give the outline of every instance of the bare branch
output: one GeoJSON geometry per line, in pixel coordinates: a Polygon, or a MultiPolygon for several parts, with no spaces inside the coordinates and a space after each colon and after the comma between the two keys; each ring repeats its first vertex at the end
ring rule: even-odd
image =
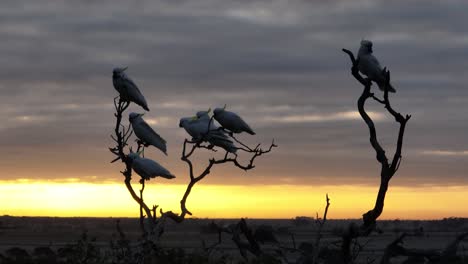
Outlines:
{"type": "MultiPolygon", "coordinates": [[[[260,156],[271,152],[274,147],[277,147],[273,140],[271,144],[267,150],[260,149],[258,144],[254,149],[248,147],[240,150],[252,155],[248,163],[244,165],[237,160],[238,156],[236,154],[234,158],[229,158],[227,152],[223,159],[219,159],[211,158],[208,164],[202,172],[197,176],[195,176],[193,164],[189,158],[197,149],[209,148],[201,144],[203,139],[196,141],[190,141],[186,139],[183,145],[181,160],[182,160],[188,164],[190,181],[180,202],[180,214],[177,214],[171,211],[164,212],[161,208],[160,211],[161,215],[169,218],[176,222],[182,222],[185,218],[186,215],[192,215],[192,213],[187,209],[186,204],[187,199],[196,183],[200,181],[209,174],[213,166],[226,163],[232,163],[237,167],[246,171],[255,168],[254,163],[255,159],[260,156]],[[188,145],[192,145],[190,150],[187,154],[188,145]]],[[[238,141],[233,136],[230,137],[238,141]]]]}
{"type": "Polygon", "coordinates": [[[313,249],[313,254],[312,263],[317,263],[318,255],[319,257],[320,247],[320,243],[322,236],[322,232],[324,224],[326,223],[328,211],[330,204],[330,200],[328,194],[326,194],[326,206],[324,211],[323,218],[321,221],[318,218],[318,212],[317,215],[317,221],[319,225],[315,242],[313,249]]]}
{"type": "MultiPolygon", "coordinates": [[[[125,164],[125,170],[120,172],[124,175],[124,182],[133,199],[140,205],[140,210],[142,209],[150,219],[152,215],[151,211],[148,206],[144,203],[142,191],[140,193],[140,198],[136,193],[131,184],[132,172],[131,161],[127,158],[127,154],[125,154],[125,147],[127,146],[127,142],[130,137],[132,133],[131,126],[127,128],[121,124],[124,111],[127,109],[130,104],[128,101],[123,101],[121,98],[117,97],[113,99],[116,112],[114,115],[116,118],[116,123],[114,131],[114,135],[111,135],[111,137],[117,144],[114,148],[109,148],[112,153],[119,156],[111,162],[113,163],[119,160],[125,164]]],[[[142,217],[142,214],[139,216],[142,217]]],[[[142,189],[144,189],[144,185],[142,189]]]]}
{"type": "MultiPolygon", "coordinates": [[[[342,49],[347,54],[348,54],[352,63],[351,72],[354,78],[364,86],[364,90],[359,98],[357,103],[359,112],[362,118],[368,127],[370,136],[370,143],[376,153],[376,159],[381,165],[381,169],[380,176],[381,180],[379,189],[375,203],[374,208],[363,215],[363,223],[359,228],[355,224],[350,225],[348,229],[343,236],[342,250],[344,263],[349,263],[351,260],[351,241],[360,236],[367,236],[375,229],[376,221],[383,211],[385,198],[388,188],[389,182],[399,167],[401,162],[401,154],[406,123],[411,118],[410,114],[404,117],[393,109],[390,103],[388,89],[384,89],[384,100],[380,99],[370,92],[372,82],[360,75],[358,68],[358,61],[350,50],[342,49]],[[368,98],[372,98],[379,103],[384,105],[385,109],[394,117],[396,122],[400,124],[396,150],[390,165],[384,150],[377,139],[377,134],[374,123],[365,110],[364,106],[368,98]]],[[[390,73],[386,68],[382,71],[385,74],[387,87],[389,86],[390,80],[390,73]]]]}
{"type": "Polygon", "coordinates": [[[120,157],[118,157],[116,158],[109,163],[114,163],[119,160],[120,160],[120,157]]]}

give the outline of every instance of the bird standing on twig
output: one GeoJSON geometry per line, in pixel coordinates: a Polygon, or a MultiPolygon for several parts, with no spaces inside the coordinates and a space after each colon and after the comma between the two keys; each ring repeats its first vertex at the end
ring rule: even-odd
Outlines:
{"type": "Polygon", "coordinates": [[[166,141],[148,125],[142,117],[145,114],[135,113],[129,113],[129,121],[131,124],[134,132],[138,139],[142,141],[145,146],[149,146],[150,145],[154,146],[162,151],[167,156],[167,150],[166,141]]]}
{"type": "Polygon", "coordinates": [[[214,119],[215,119],[220,123],[222,127],[234,133],[237,133],[246,132],[252,135],[255,135],[255,133],[245,121],[238,115],[236,113],[225,110],[226,106],[225,104],[224,108],[217,108],[213,111],[214,119]]]}
{"type": "Polygon", "coordinates": [[[143,158],[138,155],[141,153],[131,153],[127,156],[132,162],[132,166],[133,170],[145,180],[149,180],[150,178],[154,178],[158,176],[169,179],[175,178],[176,177],[165,168],[161,165],[155,161],[147,158],[143,158]]]}
{"type": "MultiPolygon", "coordinates": [[[[372,50],[373,43],[368,40],[362,40],[360,46],[358,53],[358,68],[361,73],[367,76],[370,80],[375,82],[378,86],[380,90],[385,91],[385,87],[387,82],[385,73],[378,60],[373,54],[373,48],[372,50]]],[[[397,92],[396,91],[389,82],[388,85],[388,91],[393,93],[397,92]]]]}
{"type": "Polygon", "coordinates": [[[124,72],[128,67],[123,68],[114,68],[113,71],[113,76],[112,76],[114,88],[118,91],[122,100],[132,102],[140,106],[147,111],[150,111],[145,98],[142,94],[139,89],[133,81],[133,80],[128,77],[124,72]]]}
{"type": "Polygon", "coordinates": [[[237,149],[233,143],[226,135],[223,131],[217,129],[213,130],[210,125],[211,118],[207,118],[203,116],[197,117],[198,116],[190,117],[184,117],[180,119],[179,127],[183,127],[190,136],[195,140],[201,140],[209,142],[212,145],[220,147],[231,153],[236,153],[237,149]],[[208,132],[208,127],[210,128],[208,132]]]}

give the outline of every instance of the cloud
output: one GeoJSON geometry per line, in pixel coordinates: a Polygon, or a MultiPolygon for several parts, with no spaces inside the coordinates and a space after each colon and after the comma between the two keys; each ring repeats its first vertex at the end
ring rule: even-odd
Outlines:
{"type": "Polygon", "coordinates": [[[459,156],[463,157],[464,156],[468,156],[468,150],[459,151],[449,150],[426,150],[420,152],[425,155],[438,156],[459,156]]]}
{"type": "MultiPolygon", "coordinates": [[[[144,117],[167,140],[171,155],[161,161],[169,167],[180,167],[178,153],[185,134],[178,126],[179,117],[192,115],[195,111],[227,105],[230,110],[238,113],[257,131],[257,136],[245,138],[253,143],[275,138],[280,147],[249,175],[249,180],[258,182],[273,177],[297,177],[299,182],[322,177],[331,181],[343,180],[349,170],[358,171],[363,181],[375,175],[374,162],[365,163],[373,155],[368,142],[368,132],[355,109],[362,87],[350,76],[349,61],[340,48],[357,49],[361,38],[369,38],[375,41],[374,50],[380,61],[392,71],[392,81],[399,92],[391,95],[392,105],[403,114],[413,114],[406,131],[405,150],[420,150],[432,146],[431,152],[405,159],[400,172],[415,181],[423,177],[437,183],[442,172],[448,175],[464,175],[465,165],[446,160],[447,150],[467,148],[468,112],[468,77],[465,73],[468,55],[466,45],[468,30],[465,25],[468,4],[464,1],[425,1],[423,6],[419,1],[287,1],[221,1],[211,0],[189,1],[159,1],[143,0],[131,3],[123,0],[86,1],[82,0],[60,3],[52,0],[26,1],[5,0],[0,2],[0,94],[0,142],[3,151],[9,153],[0,162],[6,177],[40,177],[73,178],[99,174],[111,179],[119,169],[116,164],[110,165],[107,148],[112,142],[109,136],[113,128],[113,98],[117,95],[111,83],[111,71],[114,66],[129,66],[128,74],[137,84],[149,103],[151,111],[144,117]],[[423,165],[428,157],[447,163],[433,162],[429,168],[423,165]],[[43,164],[61,164],[54,173],[43,164]],[[19,166],[28,159],[28,166],[19,166]]],[[[365,106],[371,113],[383,143],[394,144],[395,124],[379,105],[370,103],[365,106]]],[[[213,181],[242,181],[235,170],[224,168],[218,172],[226,177],[213,177],[213,181]]],[[[467,182],[466,177],[448,176],[443,181],[467,182]]],[[[128,111],[141,112],[141,108],[132,104],[128,111]]]]}
{"type": "Polygon", "coordinates": [[[174,126],[174,124],[177,124],[177,120],[172,119],[174,118],[163,116],[159,116],[156,118],[146,118],[145,121],[150,125],[154,125],[161,128],[161,127],[170,128],[174,126]]]}
{"type": "MultiPolygon", "coordinates": [[[[265,121],[269,122],[286,123],[307,123],[322,122],[339,121],[356,120],[360,120],[362,119],[358,111],[347,111],[345,112],[340,112],[328,114],[311,114],[295,115],[291,115],[275,117],[270,117],[272,116],[265,117],[265,121]]],[[[369,116],[375,121],[381,121],[384,119],[384,115],[382,113],[374,112],[368,112],[369,116]]]]}

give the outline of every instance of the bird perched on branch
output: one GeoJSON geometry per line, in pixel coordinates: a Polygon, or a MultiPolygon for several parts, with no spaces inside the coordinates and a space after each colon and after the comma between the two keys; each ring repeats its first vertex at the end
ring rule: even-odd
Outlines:
{"type": "Polygon", "coordinates": [[[196,117],[199,122],[203,122],[207,124],[207,127],[209,123],[209,126],[210,130],[219,130],[219,126],[215,124],[214,120],[210,117],[211,108],[210,108],[206,111],[199,111],[196,113],[196,117]]]}
{"type": "Polygon", "coordinates": [[[207,109],[209,110],[203,111],[205,110],[198,111],[196,112],[196,116],[198,120],[207,120],[211,119],[210,115],[209,115],[211,111],[211,108],[207,109]]]}
{"type": "Polygon", "coordinates": [[[157,162],[153,160],[145,158],[139,156],[141,152],[136,153],[131,153],[127,156],[132,162],[132,167],[135,172],[142,177],[143,180],[149,180],[150,178],[154,178],[159,176],[164,178],[169,179],[175,178],[175,176],[157,162]]]}
{"type": "Polygon", "coordinates": [[[202,115],[199,119],[197,116],[189,117],[184,117],[180,119],[179,127],[183,127],[190,136],[195,140],[202,140],[207,142],[212,145],[220,147],[231,153],[236,153],[237,149],[233,143],[222,131],[215,129],[211,129],[210,122],[211,118],[207,118],[202,115]],[[209,132],[208,129],[209,125],[210,126],[209,132]]]}
{"type": "Polygon", "coordinates": [[[124,72],[128,67],[123,68],[114,68],[113,71],[113,76],[112,76],[114,88],[118,91],[122,100],[132,102],[140,106],[147,111],[150,111],[145,98],[142,94],[139,89],[133,81],[133,80],[128,77],[124,72]]]}
{"type": "Polygon", "coordinates": [[[226,105],[222,108],[217,108],[213,111],[214,119],[215,119],[220,123],[222,127],[234,133],[237,133],[246,132],[252,135],[255,135],[255,133],[245,121],[238,115],[236,113],[225,110],[226,106],[226,105]]]}
{"type": "Polygon", "coordinates": [[[129,120],[132,126],[134,132],[138,139],[142,141],[145,146],[151,145],[161,150],[165,154],[167,155],[166,141],[149,126],[142,117],[145,114],[135,113],[129,113],[129,120]]]}
{"type": "MultiPolygon", "coordinates": [[[[384,91],[386,84],[386,76],[382,67],[377,59],[373,54],[373,48],[372,50],[373,43],[368,40],[362,40],[360,46],[358,53],[358,67],[359,71],[377,84],[380,90],[384,91]]],[[[397,92],[396,91],[389,82],[388,85],[388,91],[393,93],[397,92]]]]}

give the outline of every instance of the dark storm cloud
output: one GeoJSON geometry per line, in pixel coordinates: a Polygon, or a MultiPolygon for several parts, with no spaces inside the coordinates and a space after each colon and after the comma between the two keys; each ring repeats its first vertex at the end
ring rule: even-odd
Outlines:
{"type": "MultiPolygon", "coordinates": [[[[399,111],[414,114],[408,126],[400,184],[422,180],[427,184],[450,183],[465,183],[468,120],[468,97],[466,68],[468,51],[468,37],[464,12],[468,5],[462,1],[394,1],[390,3],[377,1],[214,1],[66,1],[43,0],[39,1],[3,1],[0,5],[0,111],[3,119],[0,125],[0,143],[5,154],[0,164],[9,173],[3,177],[52,178],[87,177],[98,174],[107,179],[118,176],[118,165],[107,163],[111,157],[106,148],[112,143],[109,137],[113,124],[112,100],[116,93],[111,84],[111,69],[116,66],[129,65],[128,73],[138,84],[150,103],[151,112],[145,116],[168,139],[170,156],[160,158],[162,163],[180,173],[180,182],[184,181],[185,168],[181,167],[177,156],[185,134],[177,126],[179,117],[192,115],[194,111],[227,104],[229,108],[242,114],[257,131],[258,137],[248,140],[253,144],[259,139],[266,144],[274,137],[280,146],[273,154],[260,161],[255,171],[248,173],[248,178],[240,177],[237,170],[224,167],[215,171],[226,176],[213,177],[207,181],[222,183],[263,182],[276,183],[286,179],[294,183],[367,182],[368,177],[378,176],[378,167],[368,142],[367,129],[355,113],[356,100],[361,89],[349,74],[350,61],[339,49],[346,47],[356,51],[362,37],[374,40],[374,51],[383,64],[389,67],[398,92],[393,98],[393,104],[399,111]],[[53,171],[47,170],[50,162],[61,164],[53,171]],[[20,167],[24,160],[30,161],[30,166],[20,167]]],[[[368,108],[374,113],[383,143],[392,149],[397,131],[391,118],[374,105],[368,108]]],[[[133,105],[132,111],[142,111],[133,105]]]]}

